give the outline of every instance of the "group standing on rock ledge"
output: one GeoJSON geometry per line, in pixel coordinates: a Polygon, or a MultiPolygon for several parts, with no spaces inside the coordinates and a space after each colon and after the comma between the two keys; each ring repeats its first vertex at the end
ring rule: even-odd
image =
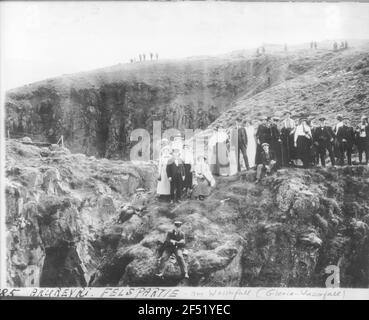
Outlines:
{"type": "Polygon", "coordinates": [[[239,117],[236,122],[236,127],[238,131],[238,148],[240,152],[238,154],[238,167],[240,172],[240,153],[242,153],[245,165],[247,170],[256,166],[257,172],[257,182],[261,179],[263,172],[270,172],[281,167],[298,166],[298,160],[302,160],[302,168],[309,168],[313,166],[318,166],[325,167],[327,151],[329,156],[331,165],[344,165],[346,160],[348,165],[352,165],[352,157],[353,151],[356,145],[360,164],[368,164],[369,152],[369,130],[368,117],[363,115],[360,122],[355,129],[350,124],[349,118],[342,115],[337,115],[337,124],[332,128],[326,124],[326,117],[320,117],[315,121],[306,117],[302,117],[297,121],[291,120],[291,113],[287,112],[286,117],[282,122],[282,126],[278,126],[280,119],[277,117],[264,117],[261,123],[256,130],[250,130],[250,121],[245,121],[246,127],[242,127],[239,117]],[[365,154],[365,162],[363,162],[363,154],[365,154]]]}
{"type": "Polygon", "coordinates": [[[214,175],[220,175],[222,170],[219,158],[223,153],[229,153],[229,141],[236,133],[237,145],[237,163],[238,171],[241,172],[241,154],[246,170],[256,170],[256,183],[260,182],[263,176],[283,167],[295,167],[310,168],[314,166],[326,167],[327,153],[331,166],[359,164],[368,164],[369,156],[369,130],[368,117],[363,115],[360,122],[355,128],[351,125],[348,117],[338,114],[336,118],[338,122],[332,127],[327,125],[325,116],[314,119],[301,117],[297,120],[291,119],[291,112],[286,112],[286,116],[282,121],[277,117],[263,117],[261,123],[256,127],[255,122],[249,119],[237,118],[235,124],[232,128],[225,130],[219,126],[214,126],[218,133],[218,139],[214,147],[216,156],[215,164],[210,165],[205,156],[198,156],[194,162],[192,151],[188,145],[183,143],[182,135],[175,136],[173,141],[162,140],[157,193],[162,200],[178,202],[185,196],[189,198],[202,200],[210,194],[211,190],[215,185],[214,175]],[[358,155],[358,162],[351,159],[356,148],[358,155]]]}

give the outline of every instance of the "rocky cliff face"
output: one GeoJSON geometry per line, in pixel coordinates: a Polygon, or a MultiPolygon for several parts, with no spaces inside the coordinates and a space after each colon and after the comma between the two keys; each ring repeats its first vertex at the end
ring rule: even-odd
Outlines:
{"type": "Polygon", "coordinates": [[[58,147],[42,148],[9,140],[7,147],[6,180],[8,280],[9,286],[121,286],[128,285],[255,286],[325,286],[325,268],[329,265],[339,265],[342,287],[369,287],[369,167],[360,166],[320,169],[285,169],[265,178],[262,184],[254,184],[255,172],[251,171],[243,175],[217,178],[217,188],[206,201],[187,200],[175,207],[157,201],[154,196],[156,177],[154,164],[135,165],[128,162],[97,159],[80,154],[72,154],[66,149],[58,147]],[[188,282],[181,280],[179,268],[175,260],[170,260],[163,280],[155,278],[159,248],[176,219],[182,220],[187,242],[185,258],[188,264],[190,278],[188,282]],[[122,223],[117,222],[120,206],[130,202],[136,187],[146,187],[148,201],[147,212],[140,216],[135,214],[122,223]]]}
{"type": "MultiPolygon", "coordinates": [[[[247,54],[234,54],[209,58],[196,58],[179,61],[159,61],[119,65],[99,70],[60,77],[43,81],[12,90],[7,93],[6,108],[7,115],[6,126],[11,137],[31,136],[34,140],[56,142],[62,134],[66,145],[72,152],[81,152],[88,155],[111,158],[126,158],[131,146],[129,137],[132,130],[138,128],[152,129],[153,120],[161,120],[163,130],[167,128],[197,128],[204,129],[224,112],[233,106],[240,99],[246,99],[277,85],[301,76],[310,70],[323,65],[332,59],[332,55],[328,49],[316,52],[280,52],[261,55],[257,57],[247,54]]],[[[270,103],[267,108],[279,105],[270,103]]]]}

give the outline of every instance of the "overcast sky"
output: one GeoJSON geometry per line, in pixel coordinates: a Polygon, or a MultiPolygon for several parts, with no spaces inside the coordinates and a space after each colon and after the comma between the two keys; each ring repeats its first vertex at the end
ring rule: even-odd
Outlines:
{"type": "Polygon", "coordinates": [[[257,47],[262,43],[285,43],[294,44],[316,40],[344,38],[349,39],[369,39],[369,4],[361,3],[336,3],[322,4],[302,3],[298,4],[287,3],[191,2],[87,2],[83,1],[69,2],[6,2],[0,1],[0,30],[2,69],[5,80],[3,86],[7,89],[58,75],[93,69],[120,63],[125,63],[142,52],[158,52],[160,58],[177,58],[200,55],[214,55],[241,49],[257,47]]]}

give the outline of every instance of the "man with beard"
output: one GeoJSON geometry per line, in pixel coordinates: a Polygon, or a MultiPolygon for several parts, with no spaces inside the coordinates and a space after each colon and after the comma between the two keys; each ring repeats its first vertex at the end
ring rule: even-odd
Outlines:
{"type": "Polygon", "coordinates": [[[334,139],[332,135],[332,131],[325,124],[326,118],[322,117],[318,119],[320,120],[319,126],[315,127],[312,133],[313,137],[313,143],[316,148],[318,158],[317,159],[316,164],[319,164],[319,158],[321,163],[322,167],[325,167],[325,159],[326,153],[328,150],[332,166],[336,165],[333,153],[331,146],[334,139]]]}
{"type": "Polygon", "coordinates": [[[350,126],[348,118],[344,118],[343,125],[344,126],[339,127],[338,131],[337,132],[337,137],[339,148],[339,163],[340,165],[344,165],[344,159],[347,155],[347,159],[348,165],[351,165],[351,161],[352,149],[354,144],[355,138],[355,134],[353,128],[350,126]]]}

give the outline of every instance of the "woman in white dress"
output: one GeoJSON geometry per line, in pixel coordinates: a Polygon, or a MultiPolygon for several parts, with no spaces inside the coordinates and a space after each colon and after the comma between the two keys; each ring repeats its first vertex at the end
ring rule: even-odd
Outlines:
{"type": "Polygon", "coordinates": [[[246,120],[246,126],[245,126],[248,144],[247,145],[247,149],[246,151],[249,163],[250,168],[254,168],[256,166],[255,162],[256,156],[256,150],[257,146],[256,139],[256,132],[255,128],[252,123],[251,120],[246,120]]]}
{"type": "Polygon", "coordinates": [[[161,151],[161,155],[159,163],[159,174],[157,188],[157,195],[158,193],[160,199],[169,201],[170,195],[170,182],[167,175],[166,169],[168,161],[172,158],[171,152],[171,148],[168,146],[164,146],[161,151]]]}

